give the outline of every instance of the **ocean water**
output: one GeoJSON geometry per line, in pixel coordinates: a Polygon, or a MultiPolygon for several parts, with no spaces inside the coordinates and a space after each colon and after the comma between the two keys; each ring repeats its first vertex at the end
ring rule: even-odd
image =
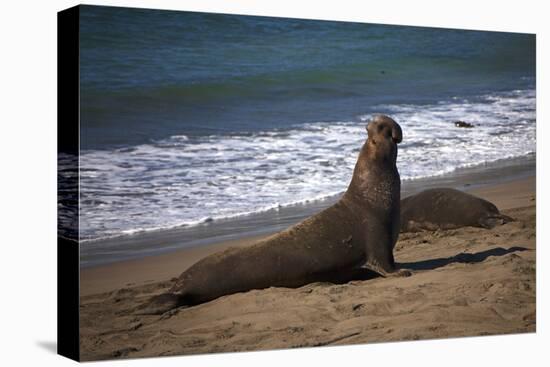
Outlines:
{"type": "Polygon", "coordinates": [[[189,226],[225,218],[247,215],[331,196],[346,190],[361,145],[367,137],[364,127],[373,113],[390,114],[403,127],[404,139],[399,148],[398,168],[404,181],[448,173],[460,168],[533,153],[536,145],[535,35],[455,30],[213,14],[83,6],[81,13],[81,105],[80,238],[88,241],[172,227],[189,226]],[[457,119],[476,125],[470,129],[456,128],[453,123],[457,119]]]}

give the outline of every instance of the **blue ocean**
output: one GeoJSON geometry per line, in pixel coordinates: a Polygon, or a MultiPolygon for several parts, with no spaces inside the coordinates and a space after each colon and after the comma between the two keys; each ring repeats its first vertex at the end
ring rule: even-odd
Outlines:
{"type": "Polygon", "coordinates": [[[457,169],[535,153],[536,140],[535,35],[216,14],[83,6],[81,10],[80,43],[80,115],[81,119],[80,238],[87,241],[173,227],[188,226],[251,214],[329,197],[345,191],[360,148],[366,137],[365,124],[374,113],[388,114],[401,124],[404,134],[397,163],[403,181],[449,173],[457,169]],[[474,128],[458,128],[453,123],[458,120],[472,123],[474,128]]]}

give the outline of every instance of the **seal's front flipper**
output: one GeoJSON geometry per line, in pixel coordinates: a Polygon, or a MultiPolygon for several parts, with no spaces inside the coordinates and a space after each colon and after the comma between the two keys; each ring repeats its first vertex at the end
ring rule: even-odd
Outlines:
{"type": "Polygon", "coordinates": [[[407,277],[412,275],[412,271],[405,269],[401,269],[397,267],[394,260],[393,251],[394,246],[397,239],[397,234],[388,229],[393,227],[377,220],[376,216],[370,216],[363,222],[365,230],[364,237],[364,242],[366,253],[366,258],[365,267],[379,274],[384,277],[407,277]]]}
{"type": "Polygon", "coordinates": [[[364,221],[365,230],[364,237],[365,252],[366,258],[365,267],[383,276],[388,276],[397,271],[393,255],[394,240],[391,232],[387,230],[388,226],[381,223],[373,216],[371,216],[364,221]]]}
{"type": "Polygon", "coordinates": [[[180,301],[180,296],[174,293],[164,293],[151,298],[144,304],[137,307],[135,313],[139,315],[160,315],[177,307],[181,306],[180,301]]]}
{"type": "Polygon", "coordinates": [[[413,272],[407,269],[399,269],[395,267],[392,269],[388,270],[376,265],[374,265],[367,263],[364,267],[375,272],[381,276],[386,278],[391,277],[407,277],[412,276],[413,272]]]}
{"type": "Polygon", "coordinates": [[[491,229],[499,225],[502,225],[514,221],[514,219],[508,216],[501,214],[493,214],[480,219],[479,222],[480,226],[487,229],[491,229]]]}
{"type": "Polygon", "coordinates": [[[413,275],[412,271],[411,271],[407,269],[397,269],[392,273],[388,273],[390,274],[385,275],[385,277],[408,277],[413,275]]]}

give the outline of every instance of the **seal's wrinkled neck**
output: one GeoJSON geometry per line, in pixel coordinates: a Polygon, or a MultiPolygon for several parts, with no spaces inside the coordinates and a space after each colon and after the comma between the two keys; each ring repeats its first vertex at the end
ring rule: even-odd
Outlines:
{"type": "Polygon", "coordinates": [[[373,203],[379,203],[380,206],[389,207],[395,199],[399,200],[400,182],[399,174],[396,165],[397,149],[396,145],[391,149],[387,146],[385,146],[386,142],[375,143],[368,138],[361,150],[353,172],[353,176],[345,196],[347,201],[358,202],[367,201],[373,203]],[[397,191],[393,189],[397,187],[397,191]]]}

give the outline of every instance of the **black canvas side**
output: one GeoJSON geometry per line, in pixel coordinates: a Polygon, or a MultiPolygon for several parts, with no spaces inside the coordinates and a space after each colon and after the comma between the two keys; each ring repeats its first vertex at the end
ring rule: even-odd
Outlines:
{"type": "Polygon", "coordinates": [[[79,7],[74,7],[58,13],[57,45],[58,67],[58,102],[57,106],[58,118],[58,197],[57,286],[57,353],[76,361],[80,360],[79,343],[79,256],[78,225],[79,153],[79,7]]]}

